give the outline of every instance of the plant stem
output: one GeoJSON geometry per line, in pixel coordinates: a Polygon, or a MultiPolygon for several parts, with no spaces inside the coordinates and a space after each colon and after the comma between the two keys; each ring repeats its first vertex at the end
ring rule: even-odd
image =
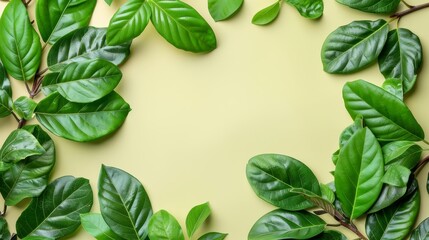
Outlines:
{"type": "Polygon", "coordinates": [[[7,210],[7,206],[8,205],[4,204],[4,207],[2,212],[0,212],[0,216],[3,217],[6,215],[7,210]]]}
{"type": "Polygon", "coordinates": [[[350,230],[357,235],[360,239],[364,240],[368,240],[358,229],[353,223],[354,222],[349,221],[337,211],[336,210],[336,214],[337,216],[337,212],[341,218],[336,217],[338,216],[333,217],[343,226],[350,230]]]}
{"type": "Polygon", "coordinates": [[[390,16],[390,18],[400,19],[401,18],[407,15],[412,13],[429,7],[429,3],[425,3],[420,5],[414,6],[409,5],[409,9],[405,10],[401,12],[398,12],[390,16]]]}
{"type": "Polygon", "coordinates": [[[415,7],[415,6],[408,4],[405,0],[401,0],[401,2],[409,8],[411,8],[415,7]]]}
{"type": "Polygon", "coordinates": [[[424,166],[428,163],[429,163],[429,156],[427,156],[421,160],[416,167],[414,171],[415,175],[419,175],[418,174],[424,166]]]}

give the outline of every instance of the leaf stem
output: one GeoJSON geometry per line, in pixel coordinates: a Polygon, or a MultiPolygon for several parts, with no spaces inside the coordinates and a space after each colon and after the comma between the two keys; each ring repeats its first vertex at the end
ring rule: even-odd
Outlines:
{"type": "MultiPolygon", "coordinates": [[[[396,13],[391,15],[390,18],[398,19],[398,20],[403,17],[414,12],[424,9],[429,7],[429,3],[427,3],[423,4],[414,6],[409,5],[409,9],[399,12],[396,13]]],[[[408,6],[407,3],[406,5],[408,6]]]]}
{"type": "Polygon", "coordinates": [[[414,171],[414,174],[417,175],[418,175],[418,174],[424,167],[428,162],[429,164],[429,156],[427,156],[421,160],[416,167],[414,171]]]}
{"type": "Polygon", "coordinates": [[[11,111],[12,116],[13,116],[18,123],[19,123],[20,119],[18,117],[15,113],[16,112],[11,111]]]}
{"type": "Polygon", "coordinates": [[[427,140],[423,140],[423,142],[427,145],[429,145],[429,142],[427,140]]]}
{"type": "Polygon", "coordinates": [[[405,0],[401,0],[401,1],[406,7],[411,8],[412,8],[416,6],[408,4],[405,0]]]}

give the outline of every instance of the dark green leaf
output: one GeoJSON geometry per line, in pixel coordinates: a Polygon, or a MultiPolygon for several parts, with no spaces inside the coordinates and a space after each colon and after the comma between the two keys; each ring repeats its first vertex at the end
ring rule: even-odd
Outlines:
{"type": "Polygon", "coordinates": [[[210,215],[211,214],[211,210],[208,202],[205,203],[194,207],[189,211],[189,212],[186,218],[186,225],[188,237],[192,238],[192,237],[196,231],[204,222],[210,215]]]}
{"type": "Polygon", "coordinates": [[[119,169],[102,165],[98,183],[100,207],[103,218],[113,231],[120,236],[126,239],[145,239],[148,234],[148,228],[149,220],[152,215],[152,207],[148,196],[142,184],[133,176],[119,169]]]}
{"type": "Polygon", "coordinates": [[[393,95],[397,97],[402,101],[403,101],[403,98],[404,94],[402,80],[394,78],[388,78],[390,79],[386,79],[382,86],[382,88],[393,95]]]}
{"type": "Polygon", "coordinates": [[[56,42],[49,51],[47,62],[50,70],[53,71],[58,71],[62,69],[67,65],[73,62],[79,62],[84,60],[97,59],[97,58],[104,59],[118,65],[126,60],[126,59],[130,53],[130,43],[112,46],[108,46],[106,42],[106,28],[99,28],[89,27],[85,28],[79,29],[67,35],[56,42]]]}
{"type": "Polygon", "coordinates": [[[11,0],[4,10],[0,22],[0,56],[5,68],[10,75],[16,79],[21,80],[30,80],[35,74],[39,66],[41,59],[41,46],[39,36],[32,26],[26,8],[21,0],[11,0]]]}
{"type": "Polygon", "coordinates": [[[335,186],[337,196],[341,203],[344,213],[352,219],[356,219],[367,211],[377,199],[382,187],[382,179],[384,171],[384,163],[381,148],[375,137],[367,127],[357,131],[345,146],[341,149],[335,172],[335,186]]]}
{"type": "Polygon", "coordinates": [[[214,50],[217,44],[215,34],[209,25],[197,11],[185,3],[178,0],[147,0],[150,4],[152,13],[151,16],[151,20],[158,33],[174,46],[180,49],[193,52],[208,52],[214,50]]]}
{"type": "Polygon", "coordinates": [[[161,210],[153,215],[149,223],[149,239],[156,239],[177,240],[184,240],[183,232],[179,224],[175,218],[171,214],[164,210],[161,210]]]}
{"type": "Polygon", "coordinates": [[[278,16],[280,12],[280,8],[282,1],[278,1],[273,4],[263,9],[256,13],[252,19],[252,23],[256,25],[266,25],[274,21],[278,16]]]}
{"type": "Polygon", "coordinates": [[[0,59],[0,90],[5,90],[7,92],[10,97],[12,97],[12,90],[9,79],[8,80],[7,74],[4,68],[3,64],[0,59]]]}
{"type": "Polygon", "coordinates": [[[226,238],[228,234],[215,232],[211,232],[207,233],[198,238],[198,240],[222,240],[226,238]]]}
{"type": "Polygon", "coordinates": [[[429,237],[429,218],[427,218],[422,222],[421,222],[417,228],[413,230],[410,240],[421,240],[428,239],[429,237]]]}
{"type": "Polygon", "coordinates": [[[35,101],[27,97],[23,96],[22,96],[13,102],[13,103],[12,107],[14,111],[15,112],[16,112],[18,116],[26,120],[30,120],[33,116],[34,112],[35,107],[36,109],[37,104],[35,101]]]}
{"type": "Polygon", "coordinates": [[[17,162],[26,158],[26,157],[44,154],[45,150],[40,144],[36,138],[29,132],[25,130],[21,129],[17,129],[12,132],[5,141],[0,151],[0,157],[1,161],[8,163],[13,162],[17,162]]]}
{"type": "Polygon", "coordinates": [[[107,41],[108,45],[116,45],[128,42],[138,36],[143,32],[147,25],[150,19],[151,13],[151,9],[146,0],[129,0],[119,8],[119,9],[113,16],[110,21],[107,31],[107,41]]]}
{"type": "Polygon", "coordinates": [[[394,203],[399,199],[404,196],[407,191],[407,187],[396,187],[391,185],[383,184],[383,186],[380,194],[377,200],[368,212],[373,213],[390,206],[394,203]]]}
{"type": "Polygon", "coordinates": [[[373,13],[384,13],[386,14],[394,12],[398,7],[400,0],[338,0],[336,1],[340,3],[361,11],[373,13]]]}
{"type": "Polygon", "coordinates": [[[289,212],[281,209],[277,209],[263,216],[254,224],[249,233],[248,238],[250,240],[262,240],[285,239],[307,239],[315,236],[319,234],[324,230],[326,223],[322,219],[317,216],[304,211],[293,212],[289,212]]]}
{"type": "Polygon", "coordinates": [[[130,110],[130,106],[117,93],[113,92],[108,95],[92,103],[74,103],[70,102],[64,98],[58,93],[53,93],[41,101],[38,105],[35,111],[37,120],[51,132],[57,135],[71,140],[84,142],[98,139],[106,135],[111,133],[120,127],[124,121],[130,110]]]}
{"type": "Polygon", "coordinates": [[[323,14],[324,7],[323,0],[285,0],[286,2],[296,8],[301,15],[306,18],[312,19],[316,19],[321,17],[323,14]]]}
{"type": "Polygon", "coordinates": [[[34,198],[18,219],[16,225],[18,236],[21,238],[32,236],[42,236],[57,239],[68,235],[74,232],[80,225],[80,214],[89,212],[93,202],[93,197],[91,187],[88,180],[83,178],[75,178],[71,176],[66,176],[60,178],[49,184],[41,196],[34,198]]]}
{"type": "Polygon", "coordinates": [[[310,239],[313,240],[348,240],[347,237],[340,232],[332,230],[325,230],[325,231],[318,235],[310,239]]]}
{"type": "Polygon", "coordinates": [[[324,184],[320,184],[321,194],[322,198],[326,200],[331,203],[333,203],[335,200],[335,194],[332,189],[328,186],[324,184]]]}
{"type": "Polygon", "coordinates": [[[399,28],[391,31],[389,33],[387,41],[380,55],[378,60],[381,73],[383,74],[385,78],[396,78],[402,80],[403,86],[403,92],[406,93],[415,85],[416,77],[421,67],[422,59],[422,47],[419,38],[408,29],[399,28]]]}
{"type": "Polygon", "coordinates": [[[422,148],[418,145],[413,142],[407,141],[395,141],[384,145],[382,149],[385,162],[387,168],[392,166],[399,165],[403,166],[411,170],[417,165],[420,159],[422,152],[422,148]]]}
{"type": "Polygon", "coordinates": [[[362,80],[358,80],[356,81],[347,83],[343,89],[343,96],[346,108],[353,119],[358,115],[362,115],[366,126],[374,133],[378,140],[383,141],[395,141],[400,140],[419,141],[425,138],[423,130],[414,117],[408,108],[400,99],[380,88],[372,84],[362,80]]]}
{"type": "Polygon", "coordinates": [[[359,130],[363,128],[363,119],[361,115],[357,115],[355,118],[354,123],[347,127],[341,134],[339,140],[339,144],[340,148],[344,147],[348,142],[353,135],[359,130]]]}
{"type": "Polygon", "coordinates": [[[333,216],[337,216],[336,212],[335,207],[330,201],[322,197],[304,189],[292,189],[291,192],[299,194],[309,201],[313,203],[316,206],[322,209],[326,212],[333,216]]]}
{"type": "Polygon", "coordinates": [[[43,40],[50,44],[54,44],[59,39],[65,35],[77,29],[88,26],[95,8],[96,0],[38,0],[36,3],[36,18],[38,27],[43,40]]]}
{"type": "Polygon", "coordinates": [[[95,238],[95,239],[100,240],[122,240],[124,239],[114,233],[106,223],[103,218],[101,214],[97,213],[85,213],[87,214],[82,214],[80,215],[82,226],[85,230],[87,232],[95,238]]]}
{"type": "Polygon", "coordinates": [[[288,210],[302,210],[313,206],[313,204],[297,193],[290,192],[292,188],[301,188],[319,195],[321,194],[318,180],[310,169],[306,165],[295,159],[287,156],[276,154],[264,154],[256,156],[249,160],[246,169],[247,178],[251,186],[257,195],[264,200],[278,207],[288,210]]]}
{"type": "Polygon", "coordinates": [[[338,28],[327,37],[322,47],[322,61],[325,71],[329,73],[351,73],[362,69],[375,61],[382,50],[387,38],[389,27],[388,23],[384,20],[380,19],[375,21],[371,21],[367,20],[363,21],[355,21],[347,25],[338,28]]]}
{"type": "Polygon", "coordinates": [[[1,217],[0,220],[0,239],[7,240],[9,240],[11,236],[9,230],[7,222],[5,218],[1,217]]]}
{"type": "Polygon", "coordinates": [[[0,118],[2,118],[10,115],[12,111],[12,107],[13,103],[11,98],[9,94],[8,94],[6,90],[0,89],[0,118]]]}
{"type": "Polygon", "coordinates": [[[48,94],[56,91],[69,101],[71,102],[88,103],[95,101],[109,94],[118,84],[122,77],[122,74],[118,67],[112,63],[101,59],[94,59],[96,60],[72,63],[66,66],[58,75],[54,74],[46,80],[43,81],[43,91],[48,94]]]}
{"type": "Polygon", "coordinates": [[[388,169],[383,177],[383,183],[394,186],[399,187],[403,187],[407,186],[408,180],[411,173],[410,169],[400,165],[394,165],[388,169]]]}
{"type": "Polygon", "coordinates": [[[227,19],[232,16],[240,9],[243,4],[244,0],[208,0],[208,7],[210,14],[215,21],[221,21],[227,19]]]}

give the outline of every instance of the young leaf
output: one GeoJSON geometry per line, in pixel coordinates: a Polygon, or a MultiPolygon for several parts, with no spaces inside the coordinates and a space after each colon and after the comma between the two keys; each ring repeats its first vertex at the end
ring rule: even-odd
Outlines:
{"type": "Polygon", "coordinates": [[[108,45],[117,45],[129,42],[142,33],[146,27],[150,19],[151,13],[151,9],[146,0],[129,0],[119,8],[119,9],[113,16],[110,21],[107,31],[107,36],[106,40],[108,45]]]}
{"type": "Polygon", "coordinates": [[[398,7],[400,2],[400,0],[338,0],[336,1],[340,3],[355,9],[366,12],[375,13],[382,13],[386,14],[394,12],[398,7]]]}
{"type": "Polygon", "coordinates": [[[82,226],[85,230],[87,232],[95,238],[95,239],[100,240],[123,240],[123,238],[114,233],[106,223],[103,218],[101,214],[97,213],[88,213],[84,214],[81,214],[80,217],[82,226]]]}
{"type": "Polygon", "coordinates": [[[80,225],[80,214],[89,212],[93,202],[93,194],[88,180],[83,178],[75,178],[71,176],[66,176],[57,179],[50,183],[41,196],[33,199],[28,207],[23,211],[16,223],[17,233],[20,238],[35,236],[41,236],[56,239],[66,236],[74,232],[80,225]]]}
{"type": "Polygon", "coordinates": [[[192,237],[196,231],[204,222],[210,215],[211,214],[211,210],[208,202],[205,203],[194,207],[189,211],[189,212],[186,218],[186,223],[187,233],[189,238],[193,238],[192,237]]]}
{"type": "Polygon", "coordinates": [[[148,196],[142,184],[133,176],[119,169],[102,165],[98,183],[100,207],[102,216],[107,224],[112,230],[114,232],[123,238],[128,239],[145,239],[148,234],[148,228],[149,220],[152,215],[152,207],[148,196]]]}
{"type": "Polygon", "coordinates": [[[85,60],[97,59],[97,58],[106,60],[118,65],[126,60],[126,59],[130,53],[130,42],[119,45],[112,46],[108,46],[106,42],[106,28],[101,28],[88,27],[86,28],[82,28],[70,33],[59,40],[53,45],[49,52],[47,60],[50,71],[59,71],[72,62],[77,62],[85,60]]]}
{"type": "Polygon", "coordinates": [[[348,73],[355,72],[364,68],[375,61],[382,50],[387,38],[389,26],[385,20],[380,19],[375,21],[371,21],[367,20],[363,21],[355,21],[347,25],[342,26],[338,28],[328,36],[323,44],[321,53],[324,70],[329,73],[348,73]]]}
{"type": "Polygon", "coordinates": [[[311,202],[307,200],[299,194],[291,192],[292,188],[304,189],[314,193],[320,195],[320,188],[318,180],[310,169],[306,165],[295,159],[287,156],[276,154],[265,154],[256,156],[249,160],[246,169],[247,178],[252,188],[259,197],[268,202],[280,208],[293,211],[306,209],[313,206],[311,202]]]}
{"type": "Polygon", "coordinates": [[[110,6],[112,4],[113,0],[103,0],[110,6]]]}
{"type": "Polygon", "coordinates": [[[217,44],[215,34],[209,25],[197,11],[187,4],[179,0],[147,0],[150,4],[152,13],[151,16],[151,20],[158,33],[174,46],[180,49],[193,52],[208,52],[214,50],[217,44]]]}
{"type": "Polygon", "coordinates": [[[320,183],[321,194],[322,198],[326,200],[331,203],[333,203],[335,200],[335,194],[331,188],[325,184],[320,183]]]}
{"type": "Polygon", "coordinates": [[[130,110],[130,106],[117,93],[113,92],[106,96],[92,103],[73,103],[64,98],[56,92],[43,99],[38,105],[35,111],[37,120],[50,131],[56,135],[75,141],[83,142],[96,140],[111,133],[120,127],[123,123],[130,110]]]}
{"type": "Polygon", "coordinates": [[[210,14],[215,21],[220,21],[225,20],[229,18],[235,14],[241,7],[243,4],[244,0],[208,0],[208,7],[210,14]]]}
{"type": "Polygon", "coordinates": [[[0,59],[0,90],[2,90],[6,91],[9,96],[12,97],[12,90],[10,82],[7,76],[7,74],[4,68],[3,64],[0,59]]]}
{"type": "Polygon", "coordinates": [[[171,214],[164,210],[161,210],[153,215],[149,223],[149,239],[159,239],[184,240],[183,232],[179,224],[175,218],[171,214]]]}
{"type": "Polygon", "coordinates": [[[361,115],[357,115],[354,121],[354,123],[347,127],[341,134],[339,140],[339,144],[340,148],[344,147],[348,142],[350,139],[357,131],[362,129],[363,127],[363,119],[361,115]]]}
{"type": "Polygon", "coordinates": [[[384,184],[378,198],[371,208],[368,212],[373,213],[381,210],[392,205],[394,203],[399,199],[404,196],[407,191],[407,187],[398,187],[390,185],[384,184]]]}
{"type": "Polygon", "coordinates": [[[382,86],[383,89],[395,96],[402,101],[403,101],[404,92],[403,87],[403,82],[401,79],[393,78],[389,78],[385,80],[382,86]]]}
{"type": "Polygon", "coordinates": [[[8,73],[16,79],[25,81],[33,78],[40,64],[41,58],[41,46],[38,34],[33,28],[28,15],[26,8],[21,0],[11,0],[4,10],[0,22],[0,57],[8,73]]]}
{"type": "Polygon", "coordinates": [[[88,26],[95,8],[96,0],[38,0],[36,3],[36,18],[38,27],[43,40],[47,43],[52,44],[65,35],[77,29],[88,26]]]}
{"type": "Polygon", "coordinates": [[[417,240],[428,239],[429,237],[429,218],[427,218],[422,222],[421,222],[417,228],[413,230],[413,231],[411,235],[410,240],[417,240]]]}
{"type": "Polygon", "coordinates": [[[252,23],[256,25],[265,25],[269,24],[275,20],[278,16],[280,12],[280,8],[282,1],[278,1],[273,4],[261,10],[257,13],[256,13],[252,19],[252,23]]]}
{"type": "Polygon", "coordinates": [[[317,216],[304,211],[293,212],[289,212],[281,209],[277,209],[263,216],[254,224],[249,233],[248,238],[250,240],[258,240],[281,239],[286,239],[290,238],[295,239],[307,239],[315,236],[321,233],[325,229],[326,223],[322,219],[317,216]]]}
{"type": "Polygon", "coordinates": [[[406,187],[408,182],[409,177],[411,173],[410,169],[400,165],[394,165],[388,169],[383,177],[382,181],[387,184],[390,185],[398,187],[406,187]]]}
{"type": "Polygon", "coordinates": [[[12,104],[13,106],[12,100],[9,94],[5,90],[1,89],[0,90],[0,118],[6,117],[10,115],[12,112],[12,104]]]}
{"type": "Polygon", "coordinates": [[[374,133],[378,140],[383,141],[396,141],[400,140],[417,141],[424,139],[424,134],[423,130],[414,117],[411,112],[405,104],[395,96],[372,84],[362,80],[359,80],[347,83],[343,89],[343,97],[347,111],[348,111],[352,118],[354,118],[358,115],[362,115],[366,126],[374,133]]]}
{"type": "Polygon", "coordinates": [[[9,240],[11,236],[10,235],[10,234],[7,222],[5,218],[1,217],[0,220],[0,239],[2,239],[9,240]]]}
{"type": "Polygon", "coordinates": [[[340,232],[332,230],[325,230],[325,231],[318,235],[310,239],[311,240],[348,240],[347,237],[340,232]]]}
{"type": "Polygon", "coordinates": [[[20,202],[25,198],[39,196],[46,187],[48,183],[48,179],[51,171],[55,163],[55,148],[54,143],[47,133],[42,130],[38,125],[28,125],[23,127],[23,129],[29,132],[35,137],[44,149],[45,151],[42,155],[32,156],[13,165],[8,171],[4,172],[0,175],[0,191],[4,199],[6,205],[15,205],[20,202]]]}
{"type": "Polygon", "coordinates": [[[33,116],[34,110],[36,108],[37,104],[35,101],[27,97],[23,96],[22,96],[15,100],[15,101],[12,106],[13,110],[17,113],[18,116],[26,120],[30,120],[33,116]]]}
{"type": "Polygon", "coordinates": [[[389,33],[387,41],[378,59],[380,71],[384,76],[386,78],[396,78],[402,80],[403,86],[403,92],[406,93],[415,85],[416,77],[421,67],[422,59],[422,47],[419,38],[413,33],[409,29],[399,28],[391,31],[389,33]]]}
{"type": "Polygon", "coordinates": [[[45,149],[41,146],[37,139],[29,132],[25,130],[21,129],[16,129],[11,133],[5,141],[0,151],[0,157],[1,161],[8,163],[13,162],[15,163],[24,159],[31,156],[40,155],[45,153],[45,149]]]}
{"type": "Polygon", "coordinates": [[[304,189],[293,189],[290,191],[299,194],[309,201],[313,203],[316,206],[322,209],[328,213],[333,216],[337,216],[335,207],[331,202],[331,201],[327,199],[313,193],[304,189]]]}
{"type": "Polygon", "coordinates": [[[413,142],[409,141],[397,141],[386,144],[382,147],[383,155],[385,161],[386,169],[392,166],[399,165],[403,166],[409,169],[413,169],[418,163],[420,159],[423,149],[418,145],[413,142]]]}
{"type": "Polygon", "coordinates": [[[50,77],[43,81],[43,91],[48,94],[56,91],[70,102],[87,103],[93,102],[109,94],[118,84],[122,77],[122,74],[118,67],[112,63],[108,61],[100,59],[95,59],[95,60],[72,63],[68,65],[57,75],[54,74],[55,77],[50,77]]]}
{"type": "Polygon", "coordinates": [[[214,232],[211,232],[207,233],[198,238],[198,240],[224,240],[227,236],[229,234],[214,232]]]}
{"type": "Polygon", "coordinates": [[[382,184],[381,180],[384,172],[384,163],[381,148],[375,137],[369,129],[365,128],[356,132],[346,145],[341,149],[335,172],[335,187],[337,196],[341,203],[344,213],[352,219],[355,219],[365,213],[377,199],[381,190],[382,184]]]}
{"type": "Polygon", "coordinates": [[[286,0],[287,3],[291,5],[297,9],[301,16],[306,17],[304,18],[315,19],[320,18],[323,14],[324,7],[323,0],[286,0]]]}

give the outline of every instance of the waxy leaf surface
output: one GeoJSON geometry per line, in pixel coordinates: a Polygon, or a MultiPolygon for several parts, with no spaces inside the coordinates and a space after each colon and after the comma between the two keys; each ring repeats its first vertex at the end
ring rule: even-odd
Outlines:
{"type": "Polygon", "coordinates": [[[210,216],[211,212],[211,210],[208,202],[203,204],[193,207],[189,212],[186,219],[186,223],[187,233],[189,237],[192,237],[195,232],[199,229],[206,219],[210,216]]]}
{"type": "Polygon", "coordinates": [[[45,149],[41,146],[37,139],[29,132],[25,130],[21,129],[16,129],[11,133],[5,141],[0,151],[0,160],[7,163],[11,162],[15,163],[24,159],[30,156],[40,155],[45,153],[45,149]]]}
{"type": "Polygon", "coordinates": [[[278,16],[280,12],[280,9],[282,1],[278,1],[273,4],[263,9],[256,13],[252,19],[252,23],[256,25],[265,25],[269,24],[275,20],[278,16]]]}
{"type": "Polygon", "coordinates": [[[422,222],[421,222],[417,228],[413,230],[412,234],[411,235],[410,240],[419,240],[428,239],[429,237],[429,218],[427,218],[422,222]]]}
{"type": "Polygon", "coordinates": [[[320,18],[323,14],[324,7],[323,0],[286,0],[286,4],[287,3],[291,5],[297,9],[301,16],[306,17],[304,18],[315,19],[320,18]]]}
{"type": "Polygon", "coordinates": [[[400,0],[338,0],[336,1],[340,3],[361,11],[373,13],[385,13],[385,14],[394,12],[398,7],[400,2],[400,0]]]}
{"type": "Polygon", "coordinates": [[[244,0],[208,0],[208,6],[210,14],[215,21],[221,21],[227,19],[233,15],[240,9],[243,4],[244,0]]]}
{"type": "Polygon", "coordinates": [[[84,214],[80,214],[82,226],[85,230],[87,232],[96,239],[99,240],[123,240],[123,238],[114,233],[110,228],[105,222],[101,214],[97,213],[88,213],[84,214]]]}
{"type": "Polygon", "coordinates": [[[183,232],[180,225],[176,219],[171,214],[164,210],[160,210],[160,211],[154,214],[151,218],[149,224],[149,239],[159,239],[184,240],[183,232]]]}

